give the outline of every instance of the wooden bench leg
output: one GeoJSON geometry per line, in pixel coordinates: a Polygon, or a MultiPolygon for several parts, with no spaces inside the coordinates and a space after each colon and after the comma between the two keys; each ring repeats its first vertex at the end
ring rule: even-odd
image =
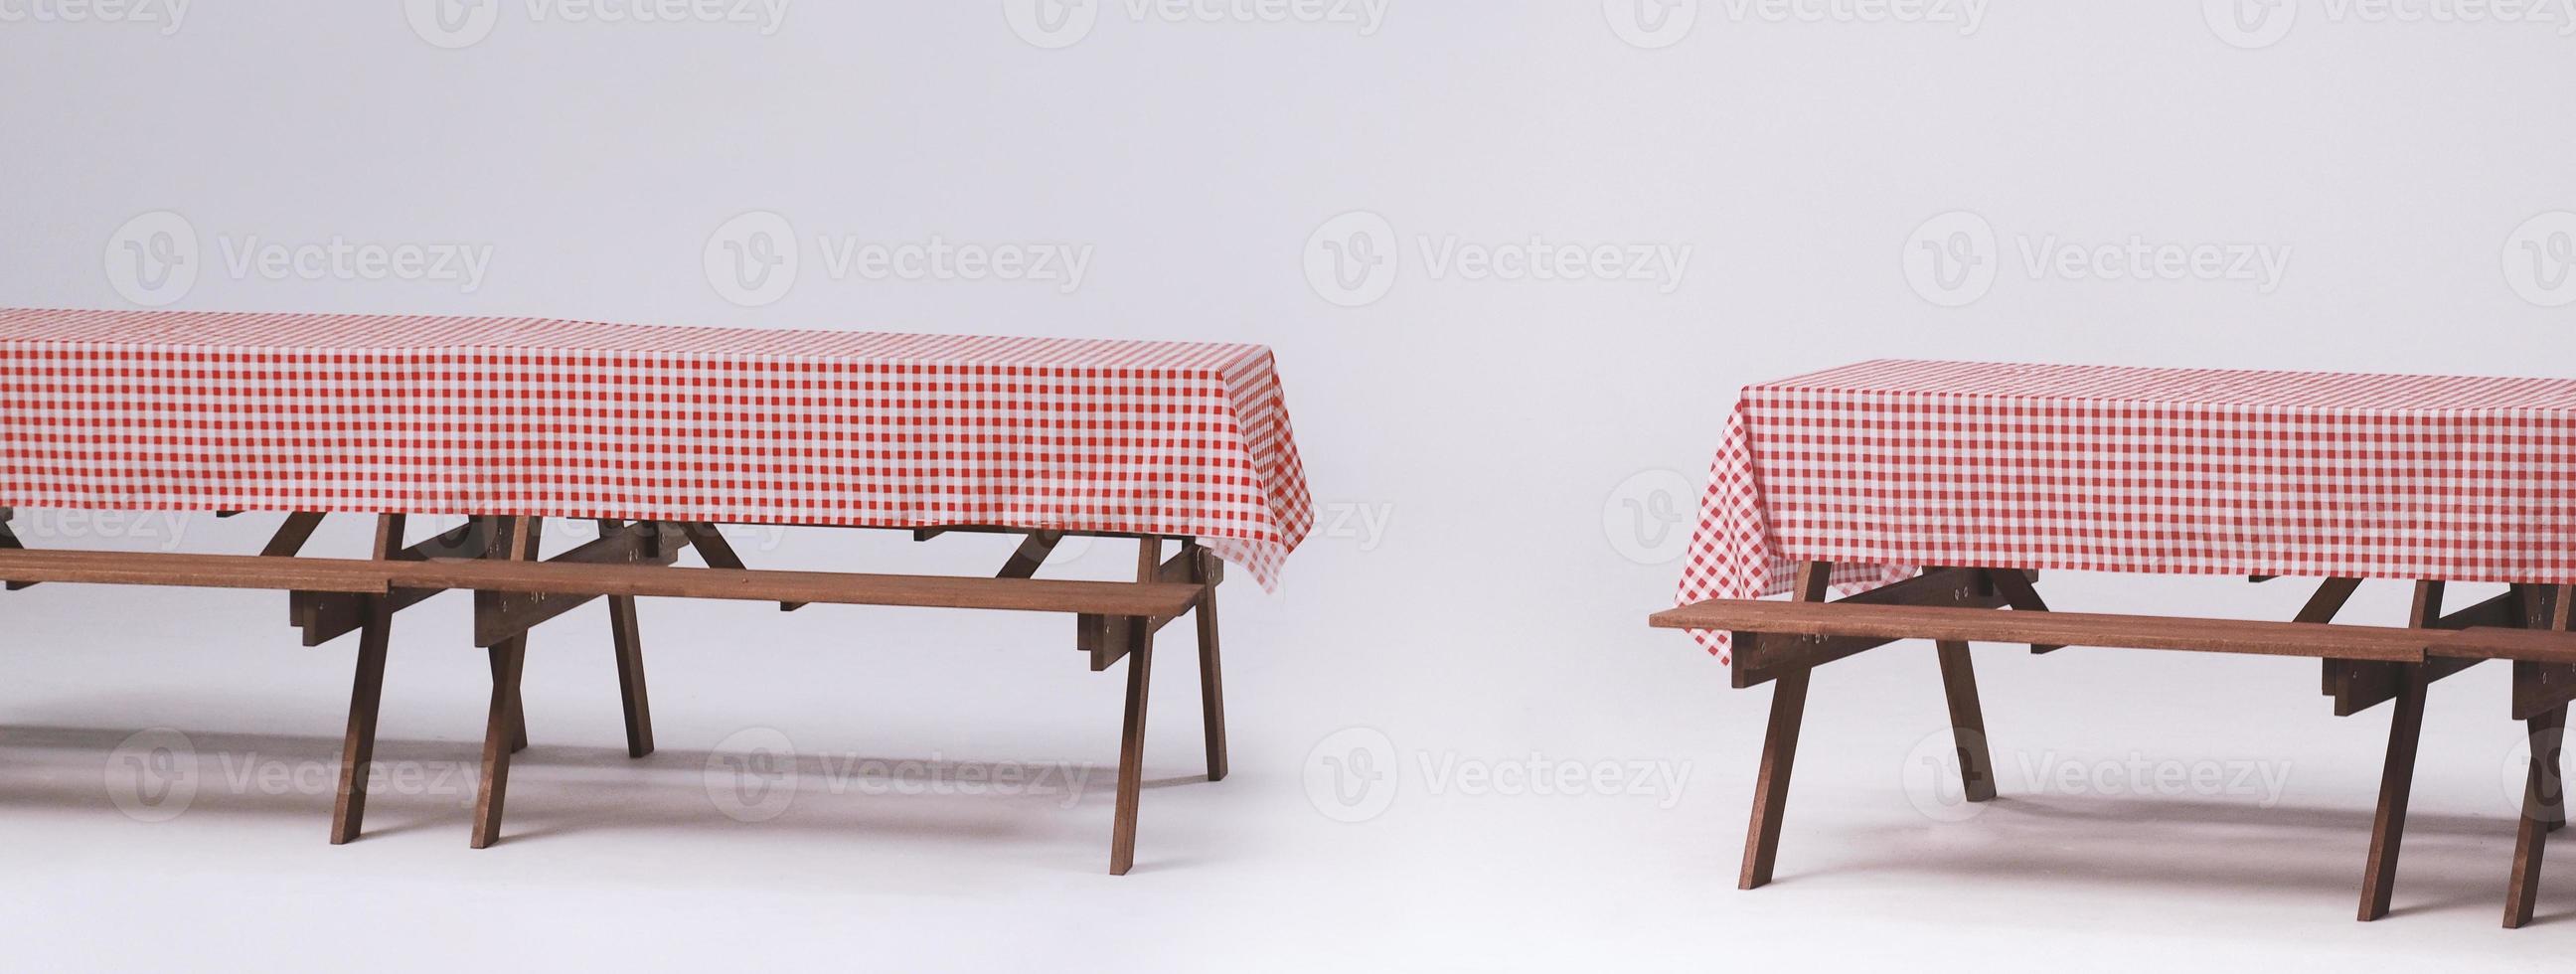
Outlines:
{"type": "MultiPolygon", "coordinates": [[[[533,518],[492,518],[490,528],[492,538],[486,548],[486,557],[514,557],[522,533],[529,537],[527,560],[533,560],[537,547],[535,535],[540,521],[533,518]]],[[[523,707],[514,707],[511,719],[511,752],[524,751],[529,742],[523,707]]],[[[497,644],[487,650],[488,661],[496,686],[500,682],[506,664],[502,647],[497,644]]],[[[507,597],[497,593],[479,593],[475,594],[479,611],[494,601],[507,597]]]]}
{"type": "Polygon", "coordinates": [[[1943,641],[1936,646],[1962,777],[1965,797],[1972,802],[1988,801],[1996,796],[1993,764],[1990,753],[1968,643],[1943,641]]]}
{"type": "Polygon", "coordinates": [[[650,715],[635,598],[622,596],[610,596],[608,602],[628,750],[631,758],[642,758],[655,749],[650,715]]]}
{"type": "Polygon", "coordinates": [[[350,842],[360,834],[378,720],[392,613],[386,598],[370,596],[367,601],[369,616],[361,632],[354,681],[349,708],[330,842],[335,845],[350,842]]]}
{"type": "Polygon", "coordinates": [[[1193,554],[1193,580],[1208,586],[1194,611],[1199,656],[1201,692],[1208,778],[1211,782],[1223,780],[1228,773],[1228,767],[1219,642],[1219,627],[1214,579],[1216,556],[1193,543],[1188,546],[1193,554]]]}
{"type": "Polygon", "coordinates": [[[515,637],[500,647],[501,665],[496,675],[487,717],[487,724],[471,843],[473,849],[487,848],[497,841],[502,818],[511,756],[515,749],[509,745],[509,730],[517,717],[520,679],[524,662],[524,637],[515,637]]]}
{"type": "Polygon", "coordinates": [[[2381,918],[2389,912],[2416,759],[2426,695],[2426,677],[2422,663],[2398,663],[2399,690],[2394,701],[2380,795],[2374,822],[2357,919],[2366,922],[2381,918]]]}
{"type": "Polygon", "coordinates": [[[1111,855],[1111,875],[1124,875],[1132,868],[1141,789],[1142,767],[1152,650],[1151,619],[1135,619],[1131,630],[1139,634],[1128,655],[1126,692],[1111,855]]]}
{"type": "Polygon", "coordinates": [[[2565,821],[2565,813],[2560,751],[2567,713],[2565,704],[2526,722],[2531,749],[2523,814],[2519,822],[2503,927],[2513,930],[2530,922],[2535,912],[2547,835],[2565,821]]]}
{"type": "MultiPolygon", "coordinates": [[[[529,744],[523,709],[514,707],[511,715],[510,736],[510,749],[513,753],[524,750],[529,744]]],[[[488,664],[496,687],[503,679],[504,668],[508,665],[503,645],[496,645],[487,650],[488,664]]]]}
{"type": "MultiPolygon", "coordinates": [[[[493,680],[470,847],[487,848],[497,841],[503,814],[511,754],[524,745],[520,685],[524,668],[526,637],[524,632],[492,646],[493,680]]],[[[513,517],[504,550],[512,560],[533,561],[538,551],[538,520],[533,518],[513,517]]],[[[478,609],[489,611],[490,600],[479,600],[478,609]]],[[[478,597],[497,593],[477,593],[478,597]]]]}
{"type": "MultiPolygon", "coordinates": [[[[1771,882],[1812,666],[1782,673],[1775,679],[1766,734],[1761,755],[1738,888],[1749,891],[1771,882]]],[[[1799,601],[1822,602],[1828,593],[1832,564],[1824,562],[1802,562],[1798,567],[1792,597],[1799,601]]]]}
{"type": "MultiPolygon", "coordinates": [[[[377,596],[365,599],[367,615],[360,637],[329,842],[335,845],[350,842],[361,833],[373,748],[375,743],[393,608],[389,597],[377,596]]],[[[404,517],[390,514],[379,517],[374,557],[384,559],[402,547],[404,517]]],[[[305,534],[320,516],[295,515],[305,519],[305,534]]]]}
{"type": "Polygon", "coordinates": [[[1803,669],[1780,675],[1774,682],[1768,727],[1761,755],[1739,888],[1751,891],[1772,880],[1786,799],[1812,670],[1803,669]]]}

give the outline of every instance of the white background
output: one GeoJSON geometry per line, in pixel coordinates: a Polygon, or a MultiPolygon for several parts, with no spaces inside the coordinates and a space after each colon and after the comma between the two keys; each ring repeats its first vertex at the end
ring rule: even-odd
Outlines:
{"type": "MultiPolygon", "coordinates": [[[[1224,592],[1236,777],[1201,782],[1188,640],[1163,657],[1136,872],[1104,875],[1119,677],[1086,673],[1055,624],[887,611],[646,604],[661,754],[624,759],[600,609],[538,631],[507,840],[472,852],[455,788],[378,796],[364,841],[326,847],[327,783],[271,794],[226,768],[327,765],[335,753],[351,644],[296,649],[278,595],[43,587],[7,596],[10,653],[0,669],[0,930],[16,969],[507,963],[702,969],[770,956],[849,966],[1092,969],[1758,968],[1761,964],[2412,969],[2428,962],[2525,969],[2568,956],[2576,867],[2558,863],[2534,929],[2496,930],[2511,839],[2513,743],[2500,666],[2436,686],[2395,917],[2351,922],[2386,710],[2335,720],[2300,661],[1978,650],[2007,800],[1963,823],[1917,810],[1908,756],[1943,720],[1930,659],[1896,648],[1819,675],[1776,886],[1732,889],[1766,690],[1737,692],[1698,648],[1641,620],[1670,599],[1678,540],[1734,390],[1746,383],[1877,356],[2566,376],[2576,331],[2556,212],[2576,209],[2575,41],[2554,5],[2545,24],[2384,18],[2338,2],[2232,3],[1999,1],[1975,8],[1761,3],[1652,4],[1391,1],[1378,22],[1267,22],[1252,4],[1179,19],[1099,0],[1087,34],[1016,30],[1003,3],[792,3],[775,22],[613,23],[510,0],[461,35],[414,28],[400,1],[148,5],[123,20],[0,0],[0,306],[132,307],[131,219],[168,210],[193,237],[194,282],[139,297],[185,309],[516,314],[661,323],[1248,341],[1276,347],[1322,520],[1274,596],[1240,580],[1224,592]],[[900,247],[934,239],[976,247],[1058,244],[1090,254],[1082,282],[833,277],[818,239],[900,247]],[[820,777],[848,757],[1096,767],[1080,795],[828,794],[820,777]],[[1689,251],[1678,280],[1489,280],[1430,257],[1531,242],[1689,251]],[[736,823],[708,800],[709,754],[746,727],[781,733],[812,763],[785,815],[736,823]],[[489,253],[480,281],[235,270],[229,252],[333,242],[489,253]],[[2027,255],[2130,245],[2285,257],[2278,280],[2080,278],[2027,255]],[[710,236],[745,212],[777,213],[801,249],[795,284],[753,308],[709,274],[710,236]],[[119,743],[151,726],[188,734],[199,790],[175,820],[140,822],[114,800],[119,743]],[[1612,762],[1680,780],[1612,794],[1481,794],[1444,771],[1612,762]],[[1394,758],[1367,821],[1337,822],[1316,772],[1359,742],[1394,758]],[[1309,282],[1356,225],[1401,254],[1354,293],[1309,282]],[[1907,263],[1982,225],[1990,284],[1961,291],[1907,263]],[[2158,788],[2139,766],[2284,774],[2278,790],[2158,788]],[[2066,766],[2108,770],[2099,794],[2023,778],[2066,766]]],[[[453,595],[400,617],[380,757],[432,770],[473,757],[485,677],[453,595]]],[[[763,565],[989,571],[1006,542],[813,532],[739,541],[763,565]]],[[[2296,583],[2050,578],[2061,607],[2288,615],[2296,583]]],[[[255,551],[275,516],[106,524],[19,521],[43,545],[255,551]]],[[[1114,578],[1131,554],[1106,542],[1052,573],[1114,578]]],[[[2349,618],[2394,621],[2403,591],[2367,586],[2349,618]]],[[[363,524],[329,528],[314,549],[355,554],[363,524]]]]}

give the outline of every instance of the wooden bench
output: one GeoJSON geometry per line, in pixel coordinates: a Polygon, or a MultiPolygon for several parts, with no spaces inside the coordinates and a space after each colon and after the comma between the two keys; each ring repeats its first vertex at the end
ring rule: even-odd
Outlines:
{"type": "Polygon", "coordinates": [[[490,650],[494,680],[472,844],[479,849],[497,842],[510,754],[527,745],[518,687],[528,629],[592,599],[609,599],[631,757],[653,750],[633,601],[638,596],[779,602],[784,608],[831,604],[1057,613],[1076,617],[1075,642],[1096,672],[1123,660],[1129,665],[1110,871],[1123,874],[1132,866],[1152,636],[1180,616],[1197,615],[1210,779],[1226,773],[1212,588],[1224,578],[1220,562],[1188,538],[1168,561],[1161,554],[1166,537],[1139,535],[1138,581],[1074,581],[1030,578],[1062,533],[1035,531],[994,578],[747,569],[711,525],[602,522],[602,538],[543,561],[536,559],[537,518],[481,518],[419,544],[404,546],[402,515],[379,516],[373,558],[329,558],[298,555],[322,515],[293,514],[260,556],[25,549],[14,536],[0,537],[0,577],[13,587],[67,583],[283,590],[293,593],[291,615],[311,645],[357,631],[361,640],[332,835],[337,844],[360,833],[391,615],[441,590],[476,592],[476,642],[490,650]],[[679,549],[693,545],[711,568],[673,567],[679,549]]]}
{"type": "Polygon", "coordinates": [[[2531,919],[2544,838],[2566,821],[2557,753],[2568,701],[2576,696],[2576,632],[2567,631],[2576,600],[2564,586],[2515,586],[2505,594],[2447,615],[2441,611],[2441,582],[2418,582],[2408,626],[2362,626],[2329,622],[2358,583],[2350,579],[2328,579],[2294,622],[2050,612],[2022,571],[1936,567],[1918,577],[1836,601],[1825,601],[1826,564],[1802,564],[1792,601],[1713,599],[1652,614],[1653,627],[1731,632],[1736,686],[1776,681],[1740,886],[1753,889],[1771,879],[1809,673],[1815,666],[1902,639],[1930,639],[1937,650],[1968,800],[1993,798],[1993,768],[1967,648],[1971,642],[2026,643],[2041,651],[2077,646],[2310,657],[2327,661],[2326,689],[2345,714],[2391,698],[2396,701],[2359,917],[2373,920],[2388,911],[2421,726],[2426,684],[2481,660],[2502,659],[2516,663],[2514,716],[2528,721],[2534,751],[2506,912],[2507,927],[2531,919]]]}
{"type": "MultiPolygon", "coordinates": [[[[2427,634],[2408,629],[2338,624],[2053,612],[2023,612],[1941,607],[1718,599],[1660,612],[1649,618],[1659,628],[1721,630],[1768,635],[2017,643],[2421,662],[2428,647],[2427,634]]],[[[2551,637],[2576,648],[2576,637],[2551,637]]]]}

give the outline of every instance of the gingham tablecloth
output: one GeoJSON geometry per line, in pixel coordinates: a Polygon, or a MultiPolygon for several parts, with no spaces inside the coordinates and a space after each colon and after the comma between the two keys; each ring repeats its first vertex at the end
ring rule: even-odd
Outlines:
{"type": "Polygon", "coordinates": [[[1311,507],[1270,350],[1255,345],[958,337],[845,332],[661,327],[527,319],[0,309],[0,506],[104,509],[353,511],[906,527],[970,524],[1191,535],[1268,586],[1312,522],[1311,507]]]}
{"type": "MultiPolygon", "coordinates": [[[[1839,587],[1884,583],[1928,565],[2193,574],[2258,574],[2554,584],[2576,583],[2576,381],[1877,360],[1749,387],[1726,427],[1680,585],[1680,603],[1783,593],[1798,561],[1831,560],[1839,587]]],[[[1724,633],[1700,633],[1702,642],[1724,659],[1724,633]]]]}

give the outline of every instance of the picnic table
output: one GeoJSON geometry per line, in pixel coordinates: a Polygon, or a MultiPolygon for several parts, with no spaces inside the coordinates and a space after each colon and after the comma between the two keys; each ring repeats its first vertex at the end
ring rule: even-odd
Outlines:
{"type": "Polygon", "coordinates": [[[2366,922],[2389,912],[2428,685],[2488,658],[2513,661],[2512,718],[2523,721],[2533,749],[2507,889],[2506,927],[2531,920],[2547,834],[2565,823],[2559,744],[2576,677],[2576,479],[2576,381],[1876,360],[1748,387],[1727,423],[1678,590],[1680,607],[1653,615],[1653,626],[1689,630],[1730,669],[1734,686],[1774,685],[1739,886],[1750,890],[1771,880],[1810,674],[1817,666],[1906,639],[1931,640],[1948,702],[1966,799],[1994,798],[1993,769],[1967,645],[1974,641],[2030,644],[2034,653],[2083,646],[2317,657],[2338,716],[2391,703],[2392,720],[2358,913],[2366,922]],[[2318,578],[2305,607],[2288,622],[2053,612],[2039,594],[2040,571],[2318,578]],[[2412,587],[2405,627],[2334,624],[2333,619],[2366,579],[2399,580],[2412,587]],[[2445,604],[2446,583],[2503,583],[2503,593],[2462,607],[2445,604]]]}
{"type": "Polygon", "coordinates": [[[13,590],[44,582],[282,589],[308,646],[359,633],[331,841],[359,835],[392,616],[442,590],[475,592],[475,643],[488,650],[492,679],[471,843],[478,849],[498,841],[511,755],[527,743],[519,689],[529,629],[597,598],[608,604],[630,756],[654,749],[635,602],[641,596],[981,609],[1070,615],[1075,643],[1095,671],[1127,663],[1111,872],[1132,866],[1153,634],[1182,615],[1195,617],[1209,778],[1227,774],[1214,588],[1231,562],[1268,588],[1313,521],[1272,353],[1255,345],[644,326],[518,318],[0,309],[0,576],[13,590]],[[947,532],[1007,532],[1023,540],[992,578],[788,571],[749,567],[716,528],[726,524],[902,529],[924,541],[947,532]],[[7,530],[9,508],[283,512],[281,527],[258,555],[35,550],[7,530]],[[1081,535],[1137,541],[1134,582],[1034,579],[1061,540],[1081,535]],[[326,516],[373,517],[373,549],[363,558],[307,556],[303,549],[326,516]],[[597,521],[598,539],[541,560],[539,535],[547,519],[597,521]],[[424,540],[407,537],[407,516],[464,516],[465,524],[424,540]],[[691,548],[706,567],[677,566],[691,548]]]}

